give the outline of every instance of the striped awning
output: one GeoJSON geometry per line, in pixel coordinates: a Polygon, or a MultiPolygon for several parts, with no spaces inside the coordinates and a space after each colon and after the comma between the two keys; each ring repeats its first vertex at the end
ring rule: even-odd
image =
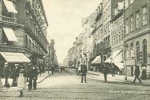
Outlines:
{"type": "Polygon", "coordinates": [[[17,39],[17,38],[13,30],[13,29],[5,27],[3,27],[3,29],[5,33],[8,40],[9,41],[15,41],[16,43],[17,39]]]}
{"type": "Polygon", "coordinates": [[[17,11],[14,6],[12,1],[4,0],[3,0],[6,7],[8,11],[9,12],[13,13],[17,13],[17,11]]]}
{"type": "Polygon", "coordinates": [[[0,52],[0,53],[4,58],[7,62],[30,62],[30,59],[26,57],[23,53],[19,53],[9,52],[0,52]]]}

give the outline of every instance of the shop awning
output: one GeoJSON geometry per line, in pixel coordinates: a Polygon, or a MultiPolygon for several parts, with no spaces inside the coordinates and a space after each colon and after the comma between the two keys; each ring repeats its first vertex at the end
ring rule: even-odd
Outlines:
{"type": "Polygon", "coordinates": [[[110,57],[106,60],[104,61],[110,63],[111,61],[111,57],[110,57]]]}
{"type": "Polygon", "coordinates": [[[112,58],[114,58],[123,50],[121,49],[114,51],[112,55],[112,58]]]}
{"type": "Polygon", "coordinates": [[[119,69],[123,69],[123,65],[124,67],[123,63],[114,63],[119,69]]]}
{"type": "Polygon", "coordinates": [[[29,60],[23,53],[19,53],[7,52],[0,52],[0,53],[4,58],[7,62],[30,62],[30,58],[29,60]]]}
{"type": "Polygon", "coordinates": [[[123,67],[122,58],[122,49],[118,50],[113,52],[111,57],[110,57],[104,62],[113,63],[120,69],[124,68],[123,67]]]}
{"type": "Polygon", "coordinates": [[[16,37],[14,32],[13,29],[9,28],[3,27],[3,29],[5,33],[8,40],[9,41],[17,41],[17,37],[16,37]]]}
{"type": "Polygon", "coordinates": [[[101,62],[101,56],[97,56],[92,62],[92,64],[100,64],[101,62]]]}
{"type": "Polygon", "coordinates": [[[117,63],[121,63],[122,61],[122,50],[118,50],[120,51],[116,51],[114,56],[112,62],[117,63]]]}
{"type": "Polygon", "coordinates": [[[17,13],[17,11],[14,6],[12,1],[4,0],[3,0],[6,7],[8,11],[8,12],[17,13]]]}

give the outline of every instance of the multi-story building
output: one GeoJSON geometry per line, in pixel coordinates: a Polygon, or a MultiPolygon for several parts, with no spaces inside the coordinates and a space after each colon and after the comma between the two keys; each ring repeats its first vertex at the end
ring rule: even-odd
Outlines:
{"type": "Polygon", "coordinates": [[[149,11],[150,13],[149,7],[150,9],[150,4],[148,0],[125,0],[125,8],[126,8],[125,12],[125,16],[126,32],[125,38],[126,46],[126,54],[125,58],[126,62],[126,69],[127,75],[133,76],[134,70],[135,63],[136,64],[140,64],[140,66],[145,65],[147,66],[147,74],[149,77],[150,70],[150,66],[149,68],[150,62],[150,37],[150,16],[149,11]]]}
{"type": "Polygon", "coordinates": [[[113,0],[112,7],[111,5],[112,11],[111,9],[112,13],[112,17],[110,21],[110,33],[111,31],[110,37],[111,53],[110,57],[104,62],[108,62],[113,63],[120,68],[120,70],[123,70],[123,53],[124,55],[123,51],[124,37],[124,31],[125,33],[124,26],[124,17],[123,13],[124,3],[123,1],[113,0]]]}
{"type": "Polygon", "coordinates": [[[112,13],[111,9],[112,11],[111,7],[113,2],[113,0],[103,0],[103,8],[102,12],[103,16],[103,33],[102,31],[103,35],[102,33],[103,41],[103,49],[104,47],[103,52],[102,61],[104,61],[109,57],[111,53],[110,38],[110,21],[112,17],[112,13]]]}
{"type": "Polygon", "coordinates": [[[82,40],[83,42],[82,51],[82,55],[83,59],[87,62],[87,66],[89,69],[90,63],[88,62],[92,62],[89,60],[94,57],[92,56],[93,52],[93,36],[91,34],[92,29],[93,25],[95,22],[96,13],[95,12],[93,13],[82,21],[82,26],[84,35],[83,36],[84,39],[82,40]]]}
{"type": "Polygon", "coordinates": [[[46,54],[47,52],[47,45],[48,43],[46,37],[47,34],[46,29],[48,25],[44,10],[43,5],[41,0],[0,0],[0,44],[1,60],[0,65],[3,70],[3,64],[5,61],[12,62],[8,64],[14,65],[13,64],[13,62],[28,62],[30,61],[34,64],[38,64],[37,62],[43,61],[42,60],[42,56],[46,54]],[[20,58],[23,57],[25,58],[20,58]]]}
{"type": "MultiPolygon", "coordinates": [[[[102,53],[102,49],[103,35],[103,21],[102,10],[103,10],[102,6],[103,8],[102,3],[99,3],[101,4],[97,7],[96,11],[95,22],[93,25],[93,31],[92,29],[91,33],[93,37],[93,55],[96,60],[97,58],[96,59],[97,56],[101,58],[98,58],[101,60],[102,53]]],[[[97,62],[100,63],[101,63],[101,61],[97,62]]]]}

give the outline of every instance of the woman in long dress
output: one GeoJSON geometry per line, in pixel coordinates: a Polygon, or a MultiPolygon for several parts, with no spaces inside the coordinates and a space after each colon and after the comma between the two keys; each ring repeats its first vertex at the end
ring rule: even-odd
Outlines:
{"type": "Polygon", "coordinates": [[[17,83],[18,91],[20,91],[20,97],[24,96],[23,95],[23,91],[25,88],[25,83],[24,70],[25,69],[21,68],[20,71],[18,79],[18,83],[17,81],[18,85],[17,83]]]}
{"type": "Polygon", "coordinates": [[[2,88],[2,84],[1,77],[0,78],[0,88],[2,88]]]}

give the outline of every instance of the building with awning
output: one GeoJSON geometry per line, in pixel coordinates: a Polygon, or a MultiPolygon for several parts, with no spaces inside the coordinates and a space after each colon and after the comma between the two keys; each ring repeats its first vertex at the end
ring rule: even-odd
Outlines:
{"type": "Polygon", "coordinates": [[[120,49],[115,51],[111,54],[113,55],[111,56],[104,62],[109,63],[114,63],[119,69],[123,69],[123,61],[122,63],[123,54],[121,53],[123,53],[122,49],[120,49]]]}
{"type": "Polygon", "coordinates": [[[4,27],[3,26],[3,30],[8,40],[8,41],[12,41],[16,42],[17,40],[17,38],[12,28],[4,27]]]}
{"type": "Polygon", "coordinates": [[[92,64],[101,64],[101,56],[97,56],[91,63],[92,64]]]}
{"type": "Polygon", "coordinates": [[[0,52],[0,53],[4,58],[7,62],[11,63],[18,62],[30,62],[30,59],[26,57],[23,53],[19,53],[9,52],[0,52]]]}

